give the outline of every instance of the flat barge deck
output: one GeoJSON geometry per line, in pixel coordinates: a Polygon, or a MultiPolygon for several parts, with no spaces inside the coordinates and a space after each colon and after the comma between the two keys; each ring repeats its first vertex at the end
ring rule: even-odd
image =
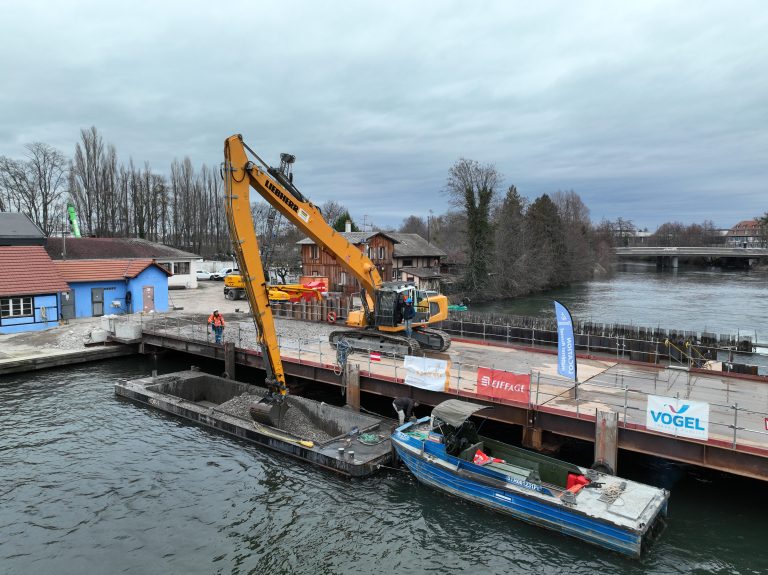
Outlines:
{"type": "Polygon", "coordinates": [[[266,389],[192,370],[119,382],[115,386],[116,395],[236,437],[246,441],[305,461],[349,477],[366,477],[392,461],[390,436],[393,427],[384,420],[302,397],[290,396],[285,399],[290,404],[285,417],[276,428],[252,421],[247,414],[248,405],[266,393],[266,389]]]}

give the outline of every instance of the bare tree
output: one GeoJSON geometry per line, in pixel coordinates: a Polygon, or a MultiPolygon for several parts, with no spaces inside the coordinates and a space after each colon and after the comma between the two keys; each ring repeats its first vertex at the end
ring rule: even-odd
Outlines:
{"type": "Polygon", "coordinates": [[[76,144],[74,159],[69,171],[69,192],[76,206],[84,233],[97,235],[103,209],[103,200],[100,195],[102,187],[102,165],[104,161],[104,143],[96,128],[93,125],[90,129],[81,129],[81,141],[76,144]]]}
{"type": "Polygon", "coordinates": [[[591,235],[592,227],[588,209],[578,194],[572,190],[567,192],[559,191],[553,194],[552,199],[557,209],[558,214],[562,223],[565,249],[565,261],[567,281],[579,281],[588,279],[592,276],[595,259],[591,247],[591,235]]]}
{"type": "Polygon", "coordinates": [[[61,209],[61,198],[64,190],[66,162],[63,154],[48,144],[37,142],[26,144],[26,160],[14,160],[0,156],[0,187],[3,191],[0,195],[0,204],[7,205],[27,214],[46,235],[50,234],[56,226],[57,214],[61,209]]]}
{"type": "Polygon", "coordinates": [[[424,218],[415,215],[411,215],[404,219],[398,231],[402,233],[414,233],[426,238],[429,234],[428,225],[424,218]]]}
{"type": "Polygon", "coordinates": [[[55,230],[57,215],[63,208],[61,201],[65,186],[67,164],[64,155],[52,146],[38,141],[24,146],[27,150],[27,166],[34,189],[35,221],[47,236],[55,230]]]}
{"type": "Polygon", "coordinates": [[[4,198],[3,203],[6,209],[11,209],[18,212],[25,211],[27,206],[27,198],[30,186],[27,176],[27,172],[23,162],[9,158],[4,156],[0,156],[0,187],[4,198]]]}
{"type": "Polygon", "coordinates": [[[331,227],[337,219],[343,214],[348,211],[347,208],[340,203],[333,200],[325,201],[320,208],[323,218],[331,227]]]}

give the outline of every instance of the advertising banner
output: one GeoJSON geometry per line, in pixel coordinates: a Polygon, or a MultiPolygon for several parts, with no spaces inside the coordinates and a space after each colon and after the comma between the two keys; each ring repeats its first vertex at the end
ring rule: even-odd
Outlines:
{"type": "Polygon", "coordinates": [[[554,301],[558,333],[558,374],[573,380],[577,382],[576,356],[575,351],[575,344],[571,314],[568,309],[557,301],[554,301]]]}
{"type": "Polygon", "coordinates": [[[528,404],[530,396],[530,376],[527,374],[516,374],[509,372],[480,367],[477,376],[477,394],[493,398],[513,401],[528,404]]]}
{"type": "Polygon", "coordinates": [[[447,390],[449,381],[448,362],[443,360],[412,356],[405,356],[404,361],[404,366],[406,370],[405,383],[408,385],[434,391],[443,391],[447,390]]]}
{"type": "Polygon", "coordinates": [[[709,403],[658,396],[648,395],[646,428],[677,436],[708,440],[709,403]]]}

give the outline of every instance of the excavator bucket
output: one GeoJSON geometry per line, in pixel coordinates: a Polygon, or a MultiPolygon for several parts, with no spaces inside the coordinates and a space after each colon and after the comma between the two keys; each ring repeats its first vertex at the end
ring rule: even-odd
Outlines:
{"type": "Polygon", "coordinates": [[[264,400],[252,403],[249,409],[250,416],[256,422],[275,427],[280,427],[284,416],[289,406],[287,402],[283,401],[267,401],[264,400]]]}

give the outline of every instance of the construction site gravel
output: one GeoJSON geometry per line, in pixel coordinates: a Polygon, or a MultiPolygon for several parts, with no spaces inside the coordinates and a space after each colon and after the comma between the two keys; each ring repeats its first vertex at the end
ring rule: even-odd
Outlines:
{"type": "MultiPolygon", "coordinates": [[[[277,427],[299,438],[321,443],[331,440],[333,436],[321,429],[297,406],[294,398],[287,397],[288,407],[277,427]]],[[[260,400],[264,396],[244,393],[229,400],[219,405],[214,409],[239,418],[250,421],[249,410],[251,404],[260,400]]]]}

